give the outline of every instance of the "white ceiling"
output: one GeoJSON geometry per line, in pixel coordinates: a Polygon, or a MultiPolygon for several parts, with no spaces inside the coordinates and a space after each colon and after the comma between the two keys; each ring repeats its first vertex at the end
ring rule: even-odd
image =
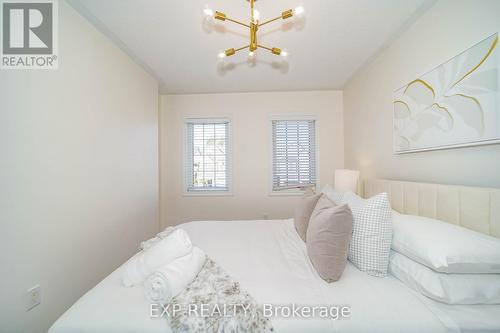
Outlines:
{"type": "Polygon", "coordinates": [[[240,47],[248,44],[248,32],[244,27],[227,22],[211,23],[204,18],[203,10],[206,6],[223,12],[235,19],[248,20],[249,12],[248,3],[244,0],[69,0],[70,4],[113,40],[120,47],[158,79],[161,93],[179,94],[190,93],[314,90],[341,89],[350,77],[437,0],[261,0],[255,4],[263,20],[277,16],[284,10],[302,4],[306,10],[304,18],[278,22],[261,28],[258,41],[264,45],[284,48],[291,54],[285,61],[263,50],[259,51],[256,63],[247,61],[247,52],[242,52],[222,62],[216,57],[219,52],[231,47],[240,47]]]}

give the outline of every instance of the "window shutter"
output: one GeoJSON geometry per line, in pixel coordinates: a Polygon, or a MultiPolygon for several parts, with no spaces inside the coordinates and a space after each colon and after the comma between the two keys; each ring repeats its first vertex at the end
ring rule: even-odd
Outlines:
{"type": "Polygon", "coordinates": [[[200,192],[229,191],[230,187],[229,143],[229,120],[197,119],[191,119],[186,122],[185,139],[186,146],[185,155],[185,187],[187,192],[200,192]]]}
{"type": "Polygon", "coordinates": [[[273,120],[272,123],[273,154],[272,158],[273,168],[272,182],[273,190],[277,190],[291,186],[302,184],[316,184],[316,161],[315,130],[315,120],[273,120]]]}

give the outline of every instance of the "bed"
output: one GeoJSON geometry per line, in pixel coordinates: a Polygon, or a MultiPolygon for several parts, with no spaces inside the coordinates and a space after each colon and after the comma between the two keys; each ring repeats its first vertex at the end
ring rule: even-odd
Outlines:
{"type": "MultiPolygon", "coordinates": [[[[226,270],[261,304],[290,305],[348,305],[351,310],[351,317],[340,320],[272,317],[272,323],[276,332],[425,332],[429,333],[448,332],[500,332],[500,305],[447,305],[433,301],[413,291],[392,276],[381,278],[371,277],[348,264],[342,278],[337,282],[328,284],[319,277],[309,261],[304,244],[294,229],[293,220],[265,220],[261,221],[202,221],[186,223],[180,226],[187,231],[194,245],[198,246],[226,270]]],[[[84,333],[171,332],[166,318],[150,319],[150,306],[144,295],[142,287],[124,288],[121,283],[121,266],[75,303],[50,329],[50,333],[84,333]]],[[[423,211],[430,214],[427,208],[429,195],[424,193],[425,199],[418,196],[421,191],[435,191],[435,213],[453,212],[453,205],[458,204],[459,209],[461,198],[470,198],[474,192],[476,209],[481,206],[482,199],[488,199],[488,215],[475,223],[459,217],[464,213],[468,217],[467,209],[458,210],[458,223],[466,223],[482,230],[492,234],[496,233],[496,212],[493,207],[499,191],[484,189],[428,187],[422,184],[384,181],[365,181],[364,191],[368,196],[384,190],[390,193],[394,208],[401,211],[414,210],[414,199],[417,203],[416,213],[423,211]],[[446,193],[448,199],[438,205],[439,193],[446,193]],[[450,201],[455,190],[459,193],[457,202],[450,201]]]]}

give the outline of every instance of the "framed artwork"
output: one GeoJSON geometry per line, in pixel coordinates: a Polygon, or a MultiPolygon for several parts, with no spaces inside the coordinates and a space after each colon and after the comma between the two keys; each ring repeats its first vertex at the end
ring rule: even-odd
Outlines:
{"type": "Polygon", "coordinates": [[[485,144],[500,143],[500,125],[499,88],[500,84],[499,65],[500,60],[498,42],[498,32],[480,42],[441,65],[404,86],[394,92],[394,150],[396,154],[485,144]]]}

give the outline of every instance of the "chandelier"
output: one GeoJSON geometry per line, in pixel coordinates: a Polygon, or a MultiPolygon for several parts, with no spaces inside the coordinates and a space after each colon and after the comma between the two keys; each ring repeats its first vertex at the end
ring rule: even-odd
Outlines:
{"type": "Polygon", "coordinates": [[[277,47],[268,47],[258,43],[257,34],[260,27],[261,27],[281,19],[284,20],[288,19],[296,15],[301,15],[304,11],[304,7],[297,7],[294,9],[290,9],[282,12],[280,16],[261,22],[259,22],[260,15],[258,11],[254,9],[254,4],[256,0],[247,0],[250,4],[250,20],[249,24],[230,18],[224,13],[218,11],[214,11],[208,8],[204,10],[205,15],[220,21],[228,21],[240,25],[249,29],[250,44],[244,46],[239,48],[231,48],[217,55],[221,58],[232,56],[238,52],[247,49],[249,50],[249,56],[253,57],[258,48],[263,49],[271,52],[272,54],[285,57],[287,56],[287,52],[277,47]]]}

